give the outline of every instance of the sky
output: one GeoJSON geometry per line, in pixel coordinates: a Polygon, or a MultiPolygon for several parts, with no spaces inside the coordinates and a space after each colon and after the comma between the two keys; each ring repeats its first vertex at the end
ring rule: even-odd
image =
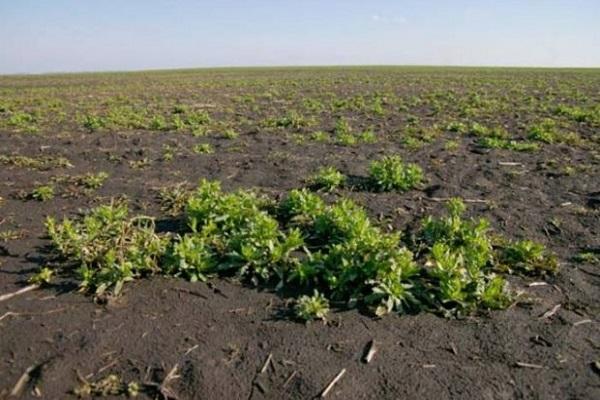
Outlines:
{"type": "Polygon", "coordinates": [[[600,67],[600,0],[283,0],[35,0],[0,0],[0,74],[151,69],[229,66],[315,65],[463,65],[577,67],[600,67]]]}

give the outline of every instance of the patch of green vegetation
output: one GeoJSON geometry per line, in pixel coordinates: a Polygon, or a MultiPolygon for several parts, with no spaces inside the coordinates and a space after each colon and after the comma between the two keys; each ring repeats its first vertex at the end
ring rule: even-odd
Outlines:
{"type": "Polygon", "coordinates": [[[411,190],[424,181],[424,177],[422,169],[418,165],[410,163],[406,165],[399,156],[385,156],[383,159],[374,161],[370,164],[369,173],[372,184],[377,190],[388,191],[392,190],[405,191],[411,190]]]}
{"type": "Polygon", "coordinates": [[[105,127],[106,123],[105,119],[99,116],[95,115],[87,115],[83,117],[83,119],[82,123],[84,127],[85,128],[91,132],[93,132],[105,127]]]}
{"type": "Polygon", "coordinates": [[[315,290],[312,296],[304,295],[299,297],[295,306],[295,313],[298,318],[305,321],[310,321],[316,319],[324,320],[329,312],[329,302],[327,298],[316,290],[315,290]]]}
{"type": "Polygon", "coordinates": [[[229,128],[229,129],[224,130],[223,135],[224,138],[229,139],[235,139],[239,137],[239,133],[237,132],[233,129],[229,128]]]}
{"type": "Polygon", "coordinates": [[[485,148],[509,150],[523,152],[530,152],[539,150],[539,144],[525,141],[521,141],[509,140],[499,138],[491,137],[481,137],[477,142],[478,145],[485,148]]]}
{"type": "Polygon", "coordinates": [[[73,167],[69,160],[63,157],[46,156],[32,157],[17,155],[0,155],[0,163],[11,166],[33,169],[40,170],[48,170],[54,168],[69,168],[73,167]]]}
{"type": "Polygon", "coordinates": [[[42,202],[50,200],[54,198],[55,194],[55,190],[53,185],[40,185],[33,190],[30,194],[29,197],[35,200],[42,201],[42,202]]]}
{"type": "Polygon", "coordinates": [[[65,260],[78,266],[77,272],[82,290],[91,291],[99,295],[109,290],[116,295],[121,291],[123,284],[136,278],[155,273],[160,271],[159,261],[165,253],[169,242],[168,236],[155,233],[153,218],[143,216],[129,217],[128,205],[111,203],[93,209],[81,219],[65,219],[60,223],[50,216],[46,221],[46,227],[54,247],[65,260]]]}
{"type": "Polygon", "coordinates": [[[149,158],[145,157],[139,160],[130,160],[129,163],[130,168],[135,169],[142,169],[146,168],[150,166],[152,162],[149,158]]]}
{"type": "Polygon", "coordinates": [[[454,132],[456,133],[463,134],[467,133],[469,129],[465,123],[457,121],[453,121],[447,124],[445,129],[450,132],[454,132]]]}
{"type": "Polygon", "coordinates": [[[176,216],[181,215],[184,211],[191,194],[190,190],[187,189],[185,183],[181,183],[174,185],[166,186],[158,189],[157,194],[161,209],[165,213],[170,216],[176,216]]]}
{"type": "Polygon", "coordinates": [[[309,127],[314,124],[314,120],[310,118],[305,117],[296,111],[290,111],[285,115],[281,117],[275,118],[267,118],[260,124],[265,127],[280,128],[289,128],[298,130],[302,128],[309,127]]]}
{"type": "Polygon", "coordinates": [[[90,382],[80,376],[81,384],[77,388],[73,389],[73,394],[81,398],[97,397],[120,396],[125,395],[128,397],[137,397],[141,390],[140,386],[136,381],[127,382],[123,381],[117,374],[111,374],[95,382],[90,382]]]}
{"type": "Polygon", "coordinates": [[[553,256],[548,256],[544,246],[529,240],[521,240],[523,241],[510,242],[502,247],[500,254],[500,263],[506,268],[513,272],[538,275],[550,274],[555,274],[559,268],[557,259],[553,256]]]}
{"type": "Polygon", "coordinates": [[[270,202],[248,191],[240,191],[230,194],[222,194],[218,182],[202,181],[199,187],[189,200],[186,211],[189,226],[194,234],[207,238],[214,246],[215,252],[218,256],[218,271],[236,270],[239,275],[249,279],[256,284],[269,279],[272,275],[276,266],[290,261],[290,253],[304,244],[299,230],[292,229],[287,232],[281,231],[278,222],[265,210],[270,202]]]}
{"type": "Polygon", "coordinates": [[[345,183],[346,178],[344,174],[343,174],[335,168],[330,166],[321,168],[317,173],[310,178],[310,183],[318,189],[322,189],[328,191],[332,191],[341,186],[345,183]]]}
{"type": "Polygon", "coordinates": [[[109,176],[108,173],[102,171],[97,173],[90,173],[80,176],[76,178],[76,182],[87,189],[94,190],[98,189],[104,185],[109,176]]]}
{"type": "Polygon", "coordinates": [[[313,132],[310,136],[310,139],[316,142],[325,143],[329,142],[331,140],[330,136],[327,132],[321,131],[315,131],[317,132],[313,132]]]}
{"type": "Polygon", "coordinates": [[[173,237],[155,232],[153,219],[142,216],[130,218],[126,206],[117,203],[99,207],[80,219],[66,219],[60,224],[50,217],[45,223],[55,248],[67,261],[76,264],[82,288],[100,294],[110,289],[116,294],[127,281],[154,273],[180,276],[193,281],[205,280],[214,275],[233,273],[255,284],[267,283],[314,295],[300,296],[295,310],[298,317],[305,320],[325,318],[331,299],[352,306],[363,304],[379,316],[392,311],[438,311],[449,315],[470,313],[479,308],[498,309],[507,307],[514,299],[504,279],[494,272],[556,273],[558,265],[555,261],[549,269],[547,260],[553,260],[540,245],[526,241],[494,246],[487,220],[463,219],[464,205],[458,198],[449,202],[447,217],[425,217],[409,249],[402,244],[399,233],[385,233],[371,222],[365,210],[350,200],[344,199],[327,206],[320,197],[306,190],[293,190],[278,204],[251,191],[222,192],[219,183],[203,180],[187,201],[186,213],[189,231],[173,237]]]}
{"type": "Polygon", "coordinates": [[[574,257],[574,260],[579,263],[596,264],[600,264],[600,257],[599,255],[592,252],[586,251],[588,252],[582,252],[578,254],[574,257]]]}
{"type": "Polygon", "coordinates": [[[210,154],[214,153],[214,149],[211,144],[207,143],[200,143],[202,144],[198,144],[194,145],[193,150],[196,154],[210,154]]]}
{"type": "Polygon", "coordinates": [[[550,144],[554,143],[558,134],[558,130],[557,125],[555,121],[551,119],[544,119],[543,121],[537,124],[532,125],[529,129],[528,138],[532,140],[538,141],[550,144]]]}

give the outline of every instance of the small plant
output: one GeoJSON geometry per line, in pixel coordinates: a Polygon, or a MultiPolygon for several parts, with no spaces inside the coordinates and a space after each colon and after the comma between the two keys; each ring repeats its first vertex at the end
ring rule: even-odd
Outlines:
{"type": "Polygon", "coordinates": [[[557,126],[555,121],[551,119],[546,119],[541,122],[530,127],[528,137],[529,139],[539,141],[550,144],[554,143],[558,134],[557,126]]]}
{"type": "Polygon", "coordinates": [[[152,117],[149,124],[149,129],[152,130],[163,131],[168,129],[168,123],[164,116],[160,115],[157,115],[152,117]]]}
{"type": "Polygon", "coordinates": [[[96,173],[90,173],[82,176],[77,179],[77,183],[85,187],[86,189],[95,190],[99,188],[104,185],[105,181],[108,179],[109,175],[105,172],[100,172],[96,173]]]}
{"type": "Polygon", "coordinates": [[[315,290],[312,296],[304,295],[297,300],[295,307],[295,313],[298,318],[305,321],[309,321],[317,319],[324,320],[329,312],[329,302],[325,296],[315,290]]]}
{"type": "Polygon", "coordinates": [[[600,256],[592,252],[587,251],[589,252],[582,252],[578,254],[574,257],[574,261],[581,263],[596,264],[600,264],[600,256]]]}
{"type": "Polygon", "coordinates": [[[106,123],[106,122],[102,117],[93,115],[86,115],[83,119],[83,126],[91,132],[93,132],[105,127],[106,123]]]}
{"type": "Polygon", "coordinates": [[[416,164],[404,164],[400,156],[387,156],[380,160],[372,162],[369,168],[369,172],[372,185],[379,190],[388,191],[392,190],[407,191],[414,188],[424,181],[422,169],[416,164]]]}
{"type": "Polygon", "coordinates": [[[13,155],[9,156],[5,155],[0,155],[0,163],[6,165],[39,170],[47,170],[55,168],[69,168],[73,167],[69,160],[63,157],[54,157],[50,156],[44,157],[30,157],[18,155],[13,155]]]}
{"type": "Polygon", "coordinates": [[[81,398],[96,397],[118,396],[125,395],[129,397],[137,397],[141,389],[139,384],[135,381],[127,382],[123,381],[117,374],[111,374],[95,382],[90,382],[80,376],[81,383],[79,387],[73,389],[73,394],[81,398]]]}
{"type": "Polygon", "coordinates": [[[559,266],[555,257],[547,255],[545,247],[541,244],[528,240],[520,241],[509,243],[503,247],[500,256],[500,260],[504,267],[512,271],[521,272],[527,274],[539,275],[550,274],[555,274],[558,270],[559,266]]]}
{"type": "Polygon", "coordinates": [[[185,183],[179,183],[179,184],[163,187],[158,190],[157,194],[161,206],[161,210],[170,216],[177,216],[182,214],[191,195],[190,190],[187,189],[185,183]]]}
{"type": "Polygon", "coordinates": [[[202,144],[197,144],[193,147],[193,151],[197,154],[210,154],[214,153],[214,149],[211,144],[207,143],[200,143],[202,144]]]}
{"type": "Polygon", "coordinates": [[[41,285],[45,285],[50,284],[53,278],[54,274],[54,270],[48,267],[43,267],[35,274],[28,279],[28,283],[32,284],[41,285]]]}
{"type": "Polygon", "coordinates": [[[239,137],[239,133],[235,131],[236,130],[229,128],[231,129],[227,129],[223,132],[223,136],[228,139],[234,139],[239,137]]]}
{"type": "Polygon", "coordinates": [[[310,136],[311,140],[318,142],[325,143],[330,141],[330,136],[327,132],[321,131],[315,131],[317,132],[313,132],[310,136]]]}
{"type": "Polygon", "coordinates": [[[373,129],[368,129],[356,135],[357,136],[357,140],[363,143],[373,143],[377,142],[377,137],[373,129]]]}
{"type": "Polygon", "coordinates": [[[202,180],[196,192],[192,194],[187,206],[188,224],[194,233],[206,238],[213,246],[219,262],[219,270],[235,270],[243,277],[249,278],[253,283],[269,280],[276,272],[276,268],[287,262],[291,252],[303,245],[302,235],[299,230],[293,229],[286,233],[280,230],[278,221],[266,212],[267,201],[251,192],[245,191],[229,194],[221,194],[219,183],[202,180]]]}
{"type": "Polygon", "coordinates": [[[320,189],[323,189],[327,191],[332,191],[344,184],[346,178],[343,174],[333,167],[322,167],[310,180],[311,184],[320,189]]]}
{"type": "Polygon", "coordinates": [[[53,199],[55,195],[55,190],[53,185],[42,185],[37,187],[30,193],[30,197],[33,199],[44,202],[53,199]]]}
{"type": "Polygon", "coordinates": [[[450,132],[456,132],[454,133],[464,134],[468,132],[468,128],[467,125],[462,122],[457,121],[453,121],[446,125],[446,130],[450,132]]]}
{"type": "Polygon", "coordinates": [[[146,168],[151,165],[152,161],[149,158],[145,157],[139,160],[130,160],[129,163],[130,168],[135,169],[142,169],[146,168]]]}

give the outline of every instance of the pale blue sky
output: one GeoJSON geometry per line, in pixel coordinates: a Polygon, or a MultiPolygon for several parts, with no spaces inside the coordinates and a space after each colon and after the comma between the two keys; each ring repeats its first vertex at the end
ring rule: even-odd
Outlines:
{"type": "Polygon", "coordinates": [[[563,66],[600,66],[600,0],[271,0],[97,0],[0,0],[0,73],[119,70],[219,66],[382,64],[563,66]]]}

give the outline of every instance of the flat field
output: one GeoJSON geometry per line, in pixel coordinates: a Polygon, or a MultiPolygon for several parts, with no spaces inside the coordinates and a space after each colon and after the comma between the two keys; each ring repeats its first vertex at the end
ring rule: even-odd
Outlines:
{"type": "Polygon", "coordinates": [[[34,290],[0,301],[0,399],[12,392],[24,398],[119,397],[136,394],[141,398],[300,399],[319,397],[353,399],[600,399],[600,70],[395,67],[221,69],[0,77],[0,297],[30,285],[32,278],[48,278],[34,290]],[[82,227],[82,215],[96,215],[101,225],[82,227]],[[302,212],[293,199],[313,204],[302,212]],[[130,217],[116,216],[127,204],[130,217]],[[61,221],[70,217],[72,232],[61,221]],[[102,230],[111,217],[118,222],[102,230]],[[325,389],[343,369],[341,378],[325,389]]]}

